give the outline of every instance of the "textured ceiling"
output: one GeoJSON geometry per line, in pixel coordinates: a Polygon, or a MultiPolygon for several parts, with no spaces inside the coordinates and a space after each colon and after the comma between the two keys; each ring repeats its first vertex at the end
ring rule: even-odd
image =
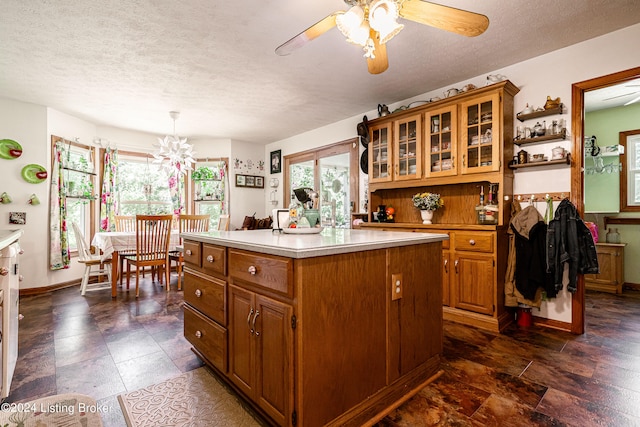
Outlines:
{"type": "Polygon", "coordinates": [[[404,20],[405,29],[387,45],[390,67],[381,75],[369,75],[360,47],[349,45],[335,28],[285,58],[275,55],[274,48],[332,12],[348,8],[342,0],[249,0],[223,1],[186,0],[181,2],[164,0],[98,1],[88,0],[3,0],[0,15],[0,96],[45,105],[98,124],[158,134],[172,133],[174,126],[167,112],[174,110],[182,112],[175,129],[182,136],[224,138],[266,144],[375,109],[378,103],[388,104],[485,73],[640,22],[639,0],[444,0],[440,3],[484,14],[491,20],[488,30],[477,38],[468,38],[404,20]]]}

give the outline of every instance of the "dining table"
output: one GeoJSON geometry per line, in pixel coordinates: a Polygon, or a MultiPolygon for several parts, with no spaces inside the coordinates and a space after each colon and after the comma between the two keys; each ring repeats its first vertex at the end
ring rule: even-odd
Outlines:
{"type": "MultiPolygon", "coordinates": [[[[101,251],[101,260],[105,260],[111,259],[112,270],[111,277],[111,297],[116,299],[117,293],[118,274],[122,272],[117,271],[119,266],[118,258],[120,252],[136,252],[136,231],[114,231],[112,232],[99,232],[95,234],[92,240],[91,245],[95,247],[101,251]]],[[[180,238],[178,230],[171,230],[169,246],[169,251],[176,250],[181,244],[180,238]]]]}

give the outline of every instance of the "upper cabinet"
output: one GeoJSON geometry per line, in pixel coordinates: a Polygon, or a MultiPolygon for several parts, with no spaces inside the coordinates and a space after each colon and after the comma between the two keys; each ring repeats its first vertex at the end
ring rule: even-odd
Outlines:
{"type": "Polygon", "coordinates": [[[501,168],[500,158],[502,145],[500,118],[500,97],[498,93],[492,94],[472,99],[461,103],[460,137],[461,161],[460,173],[464,174],[497,171],[501,168]]]}
{"type": "MultiPolygon", "coordinates": [[[[518,90],[511,82],[506,81],[476,89],[451,97],[380,118],[370,122],[369,168],[369,182],[373,184],[395,182],[425,186],[427,178],[439,178],[438,183],[456,183],[459,177],[473,174],[500,173],[512,158],[513,148],[511,137],[513,130],[513,98],[518,90]],[[509,135],[509,141],[505,141],[505,135],[509,135]],[[505,116],[504,111],[510,112],[505,116]]],[[[471,177],[463,180],[469,182],[475,178],[471,177]]]]}

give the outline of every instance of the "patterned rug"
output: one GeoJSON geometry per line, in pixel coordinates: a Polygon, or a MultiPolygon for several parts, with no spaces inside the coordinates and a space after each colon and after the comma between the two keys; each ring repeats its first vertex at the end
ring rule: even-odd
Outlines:
{"type": "Polygon", "coordinates": [[[77,394],[60,394],[27,402],[15,403],[3,403],[0,413],[0,426],[7,427],[97,427],[103,426],[100,414],[108,409],[107,408],[99,406],[95,400],[88,396],[77,394]]]}
{"type": "Polygon", "coordinates": [[[128,427],[159,426],[210,426],[251,427],[264,425],[255,420],[248,408],[244,407],[239,398],[218,381],[212,373],[205,366],[172,379],[129,393],[118,396],[119,401],[128,427]]]}

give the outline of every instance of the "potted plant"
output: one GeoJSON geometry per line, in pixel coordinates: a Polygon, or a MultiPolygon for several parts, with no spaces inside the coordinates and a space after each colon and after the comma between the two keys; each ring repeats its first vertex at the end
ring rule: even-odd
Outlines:
{"type": "Polygon", "coordinates": [[[425,192],[415,194],[412,198],[412,202],[416,208],[420,209],[422,219],[424,224],[431,224],[434,211],[444,206],[444,202],[439,193],[435,193],[425,192]]]}

